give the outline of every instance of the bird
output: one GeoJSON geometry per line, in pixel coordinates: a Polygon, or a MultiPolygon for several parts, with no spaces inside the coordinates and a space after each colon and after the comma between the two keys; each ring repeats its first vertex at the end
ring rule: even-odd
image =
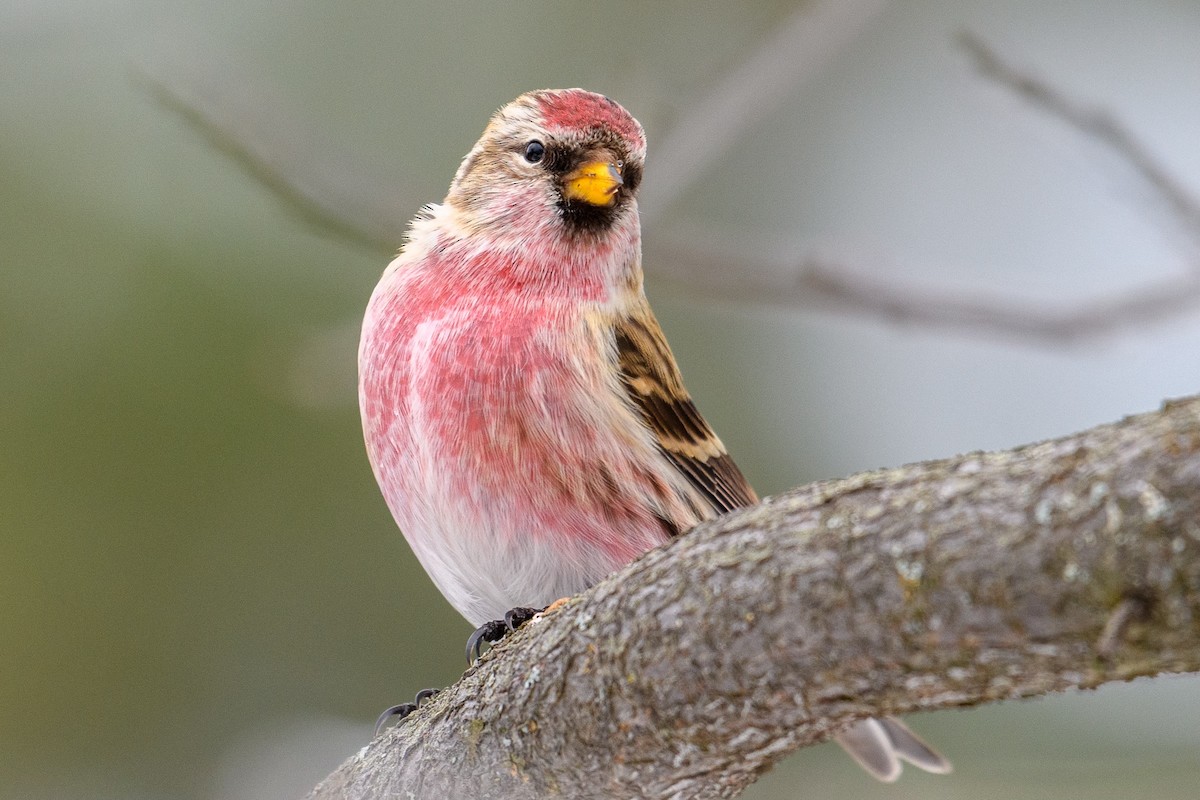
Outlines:
{"type": "MultiPolygon", "coordinates": [[[[416,557],[450,604],[480,629],[516,609],[536,609],[583,590],[650,550],[684,534],[703,520],[758,502],[757,495],[689,395],[670,347],[644,293],[637,194],[646,160],[644,129],[621,105],[603,95],[580,89],[529,91],[500,108],[462,161],[443,202],[427,205],[412,220],[398,255],[386,268],[366,307],[358,352],[360,408],[368,457],[385,501],[416,557]]],[[[896,718],[860,720],[834,737],[869,773],[886,782],[899,777],[902,760],[939,774],[951,766],[896,718]]]]}

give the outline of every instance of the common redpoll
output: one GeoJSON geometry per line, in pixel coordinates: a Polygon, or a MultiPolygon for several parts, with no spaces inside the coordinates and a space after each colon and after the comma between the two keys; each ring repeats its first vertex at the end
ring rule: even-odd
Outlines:
{"type": "MultiPolygon", "coordinates": [[[[360,403],[369,457],[386,502],[418,559],[450,603],[476,626],[518,606],[540,607],[581,590],[702,521],[756,501],[756,495],[686,391],[673,355],[644,295],[637,196],[645,154],[644,130],[622,107],[602,95],[574,90],[528,92],[498,111],[459,168],[444,203],[429,205],[412,221],[404,247],[383,274],[366,311],[359,353],[360,403]]],[[[890,719],[860,721],[837,739],[869,772],[886,781],[898,777],[902,758],[932,772],[947,772],[950,766],[898,721],[890,719]]]]}

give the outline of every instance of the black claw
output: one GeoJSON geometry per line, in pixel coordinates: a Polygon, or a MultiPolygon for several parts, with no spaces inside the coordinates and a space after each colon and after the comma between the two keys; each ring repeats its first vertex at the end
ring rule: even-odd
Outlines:
{"type": "Polygon", "coordinates": [[[388,708],[378,717],[375,727],[374,736],[378,737],[382,730],[390,724],[394,717],[396,722],[400,722],[419,708],[429,699],[436,695],[441,690],[434,688],[428,688],[420,691],[416,694],[414,702],[398,704],[388,708]]]}
{"type": "Polygon", "coordinates": [[[374,737],[378,737],[382,730],[389,725],[394,716],[397,722],[401,721],[411,713],[416,710],[417,705],[412,703],[404,703],[395,705],[386,709],[380,715],[375,723],[374,737]]]}
{"type": "Polygon", "coordinates": [[[506,612],[503,620],[493,620],[485,623],[475,630],[467,640],[466,649],[466,657],[469,665],[473,663],[480,658],[484,643],[492,644],[501,640],[505,635],[516,630],[543,610],[526,607],[517,607],[506,612]]]}
{"type": "Polygon", "coordinates": [[[473,632],[469,637],[466,644],[466,658],[469,666],[480,658],[484,643],[493,643],[499,641],[508,630],[505,622],[501,620],[493,620],[482,625],[473,632]]]}
{"type": "Polygon", "coordinates": [[[537,609],[526,607],[520,607],[508,610],[503,618],[508,632],[514,631],[521,626],[532,619],[536,614],[540,613],[543,609],[537,609]]]}

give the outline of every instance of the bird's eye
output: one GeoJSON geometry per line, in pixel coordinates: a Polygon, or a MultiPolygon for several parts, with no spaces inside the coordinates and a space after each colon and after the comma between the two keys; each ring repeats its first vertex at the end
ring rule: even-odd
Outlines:
{"type": "Polygon", "coordinates": [[[533,140],[527,143],[523,154],[525,159],[528,163],[535,164],[541,162],[545,155],[545,146],[539,141],[533,140]]]}

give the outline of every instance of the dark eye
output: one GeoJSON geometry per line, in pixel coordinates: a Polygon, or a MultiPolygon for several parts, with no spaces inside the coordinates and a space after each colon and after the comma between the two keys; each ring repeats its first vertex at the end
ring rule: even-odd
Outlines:
{"type": "Polygon", "coordinates": [[[542,161],[545,155],[545,147],[540,141],[532,140],[526,146],[523,154],[526,161],[532,164],[538,163],[542,161]]]}

